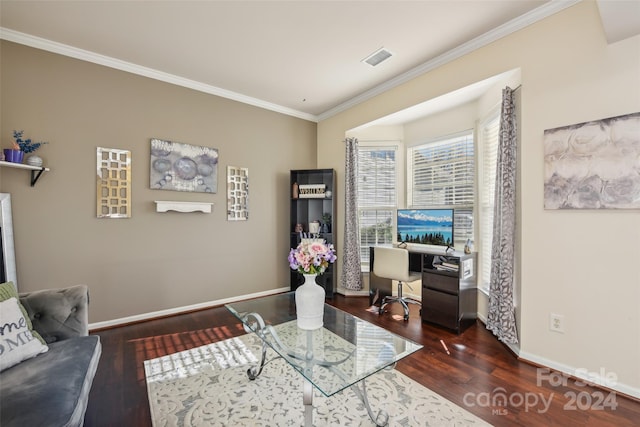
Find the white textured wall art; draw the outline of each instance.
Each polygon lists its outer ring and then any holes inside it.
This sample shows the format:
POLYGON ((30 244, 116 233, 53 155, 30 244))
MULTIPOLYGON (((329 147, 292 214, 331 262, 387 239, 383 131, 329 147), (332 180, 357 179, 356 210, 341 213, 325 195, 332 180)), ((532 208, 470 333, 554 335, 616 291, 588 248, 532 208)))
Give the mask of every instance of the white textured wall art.
POLYGON ((549 209, 640 209, 640 112, 626 115, 546 130, 544 134, 545 174, 544 191, 544 208, 549 209))

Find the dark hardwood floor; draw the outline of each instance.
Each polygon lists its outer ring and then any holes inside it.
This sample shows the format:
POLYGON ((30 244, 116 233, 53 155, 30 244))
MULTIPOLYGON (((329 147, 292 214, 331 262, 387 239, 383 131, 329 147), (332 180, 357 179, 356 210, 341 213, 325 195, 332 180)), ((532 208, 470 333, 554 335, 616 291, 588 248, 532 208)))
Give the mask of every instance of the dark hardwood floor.
MULTIPOLYGON (((640 402, 629 398, 583 384, 554 372, 538 373, 537 367, 521 362, 480 323, 475 324, 460 335, 422 322, 417 308, 413 306, 409 322, 402 321, 401 308, 396 304, 392 304, 389 312, 381 316, 367 310, 368 298, 335 296, 330 303, 344 310, 424 345, 423 349, 397 363, 397 369, 430 389, 495 426, 640 426, 640 402), (450 352, 449 356, 439 341, 444 340, 450 352)), ((151 426, 143 365, 142 361, 243 334, 242 326, 223 306, 106 330, 91 332, 100 336, 103 347, 102 357, 92 388, 84 426, 151 426)))

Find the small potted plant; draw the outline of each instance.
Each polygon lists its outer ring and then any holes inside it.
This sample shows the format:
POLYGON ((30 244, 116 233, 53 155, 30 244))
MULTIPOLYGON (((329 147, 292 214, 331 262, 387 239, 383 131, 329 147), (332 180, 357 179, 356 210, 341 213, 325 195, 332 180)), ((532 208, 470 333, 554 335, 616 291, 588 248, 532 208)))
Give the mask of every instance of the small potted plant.
POLYGON ((330 213, 323 213, 322 216, 322 222, 324 230, 323 232, 326 233, 331 233, 331 221, 332 217, 330 213))
MULTIPOLYGON (((13 130, 13 136, 12 149, 4 149, 5 159, 10 162, 17 163, 22 163, 24 154, 32 153, 39 149, 43 144, 47 144, 47 142, 34 142, 29 138, 23 139, 24 130, 17 131, 13 130)), ((39 156, 33 155, 27 159, 27 163, 33 166, 42 166, 43 161, 39 156)))

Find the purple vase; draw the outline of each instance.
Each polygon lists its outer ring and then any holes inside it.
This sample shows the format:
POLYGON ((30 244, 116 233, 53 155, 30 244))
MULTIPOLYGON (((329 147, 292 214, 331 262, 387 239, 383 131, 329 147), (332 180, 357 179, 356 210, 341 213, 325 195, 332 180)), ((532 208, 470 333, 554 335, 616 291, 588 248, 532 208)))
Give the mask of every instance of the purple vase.
POLYGON ((4 149, 5 159, 6 161, 16 163, 21 163, 23 162, 24 152, 19 150, 8 149, 4 149))

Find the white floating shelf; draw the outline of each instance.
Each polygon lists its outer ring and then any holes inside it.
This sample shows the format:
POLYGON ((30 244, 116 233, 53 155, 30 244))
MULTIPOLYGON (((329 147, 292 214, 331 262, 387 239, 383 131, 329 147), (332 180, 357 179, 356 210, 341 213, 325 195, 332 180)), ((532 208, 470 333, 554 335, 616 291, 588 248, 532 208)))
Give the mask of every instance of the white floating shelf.
POLYGON ((19 169, 30 170, 31 172, 31 186, 33 187, 43 172, 51 170, 47 167, 37 166, 33 166, 25 164, 20 163, 16 163, 4 161, 0 161, 0 167, 7 167, 19 169))
POLYGON ((184 213, 195 212, 199 211, 205 213, 211 213, 212 211, 213 203, 195 202, 171 201, 155 201, 156 205, 156 211, 159 212, 175 211, 184 213))

